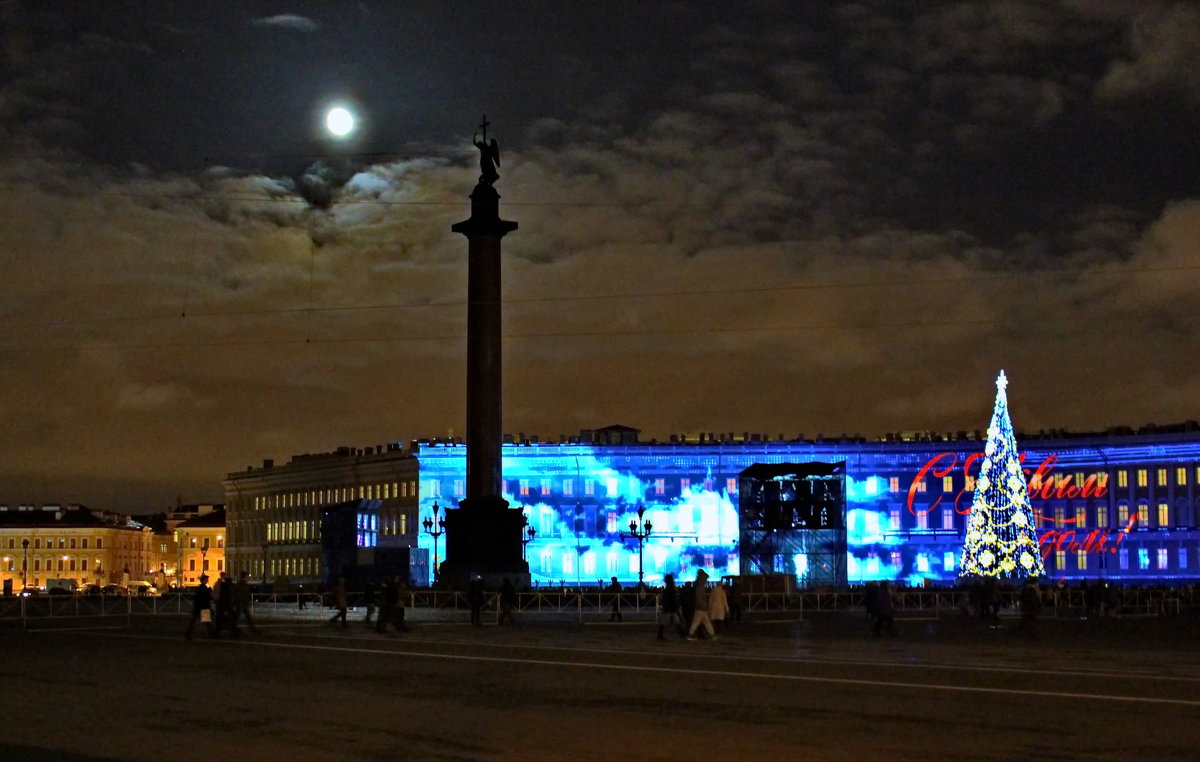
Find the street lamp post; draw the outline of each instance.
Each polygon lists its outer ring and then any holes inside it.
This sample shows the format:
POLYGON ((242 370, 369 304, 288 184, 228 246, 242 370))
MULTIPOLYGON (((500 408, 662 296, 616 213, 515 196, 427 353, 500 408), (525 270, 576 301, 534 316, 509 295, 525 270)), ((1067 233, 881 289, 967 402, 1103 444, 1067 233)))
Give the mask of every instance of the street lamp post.
MULTIPOLYGON (((638 540, 638 557, 639 561, 638 576, 638 590, 640 594, 643 589, 643 547, 644 541, 652 532, 652 522, 644 518, 645 508, 640 503, 637 512, 637 519, 631 519, 629 523, 629 530, 628 535, 638 540)), ((622 540, 626 534, 622 533, 622 540)))
POLYGON ((439 565, 438 542, 440 537, 444 532, 445 521, 439 514, 440 508, 436 500, 432 507, 432 515, 424 519, 423 526, 426 532, 433 537, 434 543, 434 554, 433 575, 435 584, 438 580, 439 574, 439 565))
POLYGON ((522 541, 522 559, 527 561, 526 554, 526 546, 535 539, 537 532, 536 528, 533 526, 528 524, 526 518, 526 525, 524 531, 522 541))
POLYGON ((23 586, 22 593, 27 595, 28 589, 28 555, 29 541, 27 538, 22 540, 22 547, 24 552, 24 556, 22 568, 22 574, 23 586))

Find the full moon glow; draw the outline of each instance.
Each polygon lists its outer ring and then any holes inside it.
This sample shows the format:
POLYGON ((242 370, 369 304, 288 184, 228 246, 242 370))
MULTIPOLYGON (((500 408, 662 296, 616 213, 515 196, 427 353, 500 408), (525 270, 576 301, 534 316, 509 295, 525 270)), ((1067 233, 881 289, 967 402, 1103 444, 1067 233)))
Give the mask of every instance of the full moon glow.
POLYGON ((328 130, 334 135, 340 137, 348 135, 354 128, 355 121, 353 116, 346 108, 340 107, 331 108, 327 113, 325 122, 328 130))

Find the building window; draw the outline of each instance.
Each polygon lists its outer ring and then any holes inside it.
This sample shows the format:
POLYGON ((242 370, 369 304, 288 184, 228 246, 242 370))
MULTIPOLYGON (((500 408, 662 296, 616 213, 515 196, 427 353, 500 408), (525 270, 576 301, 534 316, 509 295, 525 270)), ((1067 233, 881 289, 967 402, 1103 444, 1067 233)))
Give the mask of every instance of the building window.
POLYGON ((1180 546, 1178 549, 1178 565, 1180 570, 1186 570, 1188 567, 1188 555, 1186 547, 1180 546))
POLYGON ((923 553, 919 553, 916 557, 916 567, 918 572, 923 573, 929 573, 929 563, 927 555, 923 553))
POLYGON ((34 542, 35 544, 35 548, 39 549, 42 547, 42 543, 40 538, 36 538, 34 542))
POLYGON ((519 479, 519 494, 523 496, 529 495, 529 479, 519 479))
POLYGON ((729 494, 736 494, 738 491, 738 481, 736 477, 731 477, 727 479, 726 492, 729 494))
POLYGON ((34 561, 34 571, 40 571, 41 569, 41 561, 39 558, 35 558, 34 561))
POLYGON ((76 538, 72 537, 71 539, 70 537, 69 545, 70 549, 76 549, 77 543, 77 542, 76 538))
POLYGON ((914 482, 917 493, 925 493, 927 488, 926 481, 923 479, 919 481, 914 482))
POLYGON ((1117 510, 1117 524, 1123 529, 1128 524, 1129 518, 1129 506, 1125 503, 1119 503, 1117 510))
POLYGON ((585 496, 594 496, 595 491, 595 487, 594 480, 590 479, 586 479, 584 484, 585 492, 585 496))
POLYGON ((1157 509, 1157 522, 1159 527, 1169 527, 1170 523, 1169 518, 1169 507, 1167 503, 1163 502, 1158 504, 1157 509))
POLYGON ((1138 507, 1137 519, 1139 527, 1145 527, 1149 525, 1149 508, 1147 504, 1141 503, 1138 507))
POLYGON ((1108 509, 1106 505, 1098 505, 1096 508, 1096 528, 1106 528, 1108 525, 1108 509))
POLYGON ((901 514, 899 508, 894 507, 889 510, 889 521, 890 529, 899 531, 901 528, 901 514))
POLYGON ((956 561, 955 554, 952 552, 945 552, 943 555, 943 566, 945 571, 949 572, 954 570, 956 561))
POLYGON ((563 480, 563 494, 566 496, 573 496, 573 479, 568 478, 563 480))
POLYGON ((1118 487, 1123 488, 1128 487, 1128 471, 1122 470, 1117 472, 1118 487))
POLYGON ((1076 553, 1076 561, 1077 569, 1084 571, 1087 571, 1087 552, 1079 549, 1076 553))
POLYGON ((890 554, 890 564, 895 567, 900 567, 902 559, 900 551, 892 551, 890 554))
POLYGON ((83 557, 80 561, 80 568, 83 572, 88 570, 88 559, 83 557))
POLYGON ((655 495, 665 495, 665 478, 656 478, 654 482, 654 491, 655 495))
POLYGON ((1077 528, 1086 528, 1086 506, 1078 505, 1075 509, 1075 523, 1077 528))
POLYGON ((84 537, 86 538, 82 538, 81 545, 82 549, 88 549, 89 545, 89 538, 84 537))
POLYGON ((1157 486, 1166 486, 1167 482, 1167 469, 1161 468, 1157 470, 1157 486))
POLYGON ((1168 548, 1157 548, 1157 568, 1160 570, 1164 570, 1168 568, 1168 548))
POLYGON ((1063 571, 1066 567, 1066 551, 1055 551, 1055 566, 1058 571, 1063 571))
POLYGON ((952 492, 954 488, 953 487, 953 478, 950 476, 945 476, 942 480, 942 488, 943 492, 952 492))
POLYGON ((1145 469, 1138 469, 1137 474, 1137 487, 1148 487, 1148 471, 1145 469))
POLYGON ((616 512, 610 512, 607 513, 606 528, 606 532, 613 533, 619 531, 618 526, 618 517, 616 512))
POLYGON ((1138 548, 1138 562, 1140 570, 1147 570, 1149 567, 1149 554, 1147 548, 1138 548))
POLYGON ((947 530, 954 530, 954 510, 951 508, 944 508, 942 511, 942 529, 947 530))
POLYGON ((1186 485, 1187 481, 1187 472, 1186 468, 1182 467, 1177 467, 1176 480, 1177 485, 1182 486, 1186 485))
POLYGON ((689 478, 680 478, 680 485, 681 495, 686 495, 690 489, 691 483, 689 478))
POLYGON ((570 575, 574 573, 575 551, 563 553, 562 562, 563 571, 564 575, 570 575))
POLYGON ((551 479, 541 479, 541 495, 546 496, 551 494, 551 479))
POLYGON ((900 490, 900 481, 899 477, 889 477, 889 491, 893 493, 898 493, 900 490))
POLYGON ((921 511, 916 518, 917 528, 921 530, 928 530, 928 517, 929 515, 927 511, 921 511))

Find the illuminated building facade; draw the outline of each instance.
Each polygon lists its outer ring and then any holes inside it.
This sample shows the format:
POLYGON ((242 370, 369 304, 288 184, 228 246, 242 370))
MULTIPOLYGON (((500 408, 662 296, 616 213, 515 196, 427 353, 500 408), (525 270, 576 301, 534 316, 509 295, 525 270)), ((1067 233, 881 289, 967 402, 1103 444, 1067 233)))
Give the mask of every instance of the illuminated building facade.
MULTIPOLYGON (((796 574, 802 584, 809 583, 808 559, 780 553, 769 568, 750 569, 739 553, 739 474, 754 464, 843 463, 845 478, 846 581, 852 584, 874 579, 953 584, 958 574, 965 527, 984 445, 981 434, 894 436, 882 440, 774 440, 758 435, 675 438, 669 443, 641 443, 632 429, 601 429, 560 443, 512 442, 503 446, 504 497, 522 510, 536 533, 524 548, 533 581, 540 585, 594 585, 615 575, 625 583, 636 582, 640 570, 647 584, 659 584, 666 572, 688 580, 702 567, 711 576, 767 571, 796 574), (639 507, 654 526, 641 548, 627 530, 639 507)), ((1129 584, 1173 583, 1200 580, 1200 427, 1192 425, 1083 435, 1017 436, 1048 577, 1072 582, 1101 577, 1129 584)), ((385 453, 302 456, 329 460, 292 498, 284 495, 284 468, 253 469, 227 477, 232 558, 262 557, 254 538, 241 546, 236 522, 247 521, 247 538, 262 534, 254 523, 313 520, 323 494, 400 500, 409 530, 401 539, 433 552, 435 539, 412 528, 437 504, 454 507, 465 491, 465 447, 459 442, 419 440, 408 449, 392 444, 385 453), (373 474, 355 465, 365 458, 387 461, 373 474), (260 491, 235 492, 253 481, 260 491)), ((311 580, 319 579, 317 538, 312 538, 311 580)))
MULTIPOLYGON (((329 453, 299 455, 278 466, 266 459, 262 465, 227 475, 223 483, 226 495, 226 566, 235 577, 245 570, 252 580, 266 584, 312 584, 325 581, 327 552, 320 531, 328 511, 353 511, 355 523, 363 527, 353 538, 365 561, 379 549, 411 548, 419 551, 417 539, 418 523, 418 460, 398 443, 357 449, 345 447, 329 453)), ((424 578, 430 574, 422 553, 409 554, 417 561, 419 577, 424 578)))
POLYGON ((45 588, 48 580, 73 580, 76 585, 120 583, 137 580, 150 581, 158 563, 153 534, 150 529, 118 515, 89 509, 79 505, 0 505, 0 585, 18 594, 25 586, 23 572, 27 571, 28 587, 45 588))

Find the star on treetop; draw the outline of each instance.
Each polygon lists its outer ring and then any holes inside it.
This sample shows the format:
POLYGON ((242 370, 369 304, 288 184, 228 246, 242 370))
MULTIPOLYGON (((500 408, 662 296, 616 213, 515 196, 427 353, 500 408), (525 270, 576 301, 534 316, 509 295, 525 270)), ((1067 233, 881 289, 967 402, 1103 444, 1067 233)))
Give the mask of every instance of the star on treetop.
POLYGON ((1002 369, 997 377, 996 383, 998 390, 1005 390, 1008 382, 1003 370, 1002 369))

